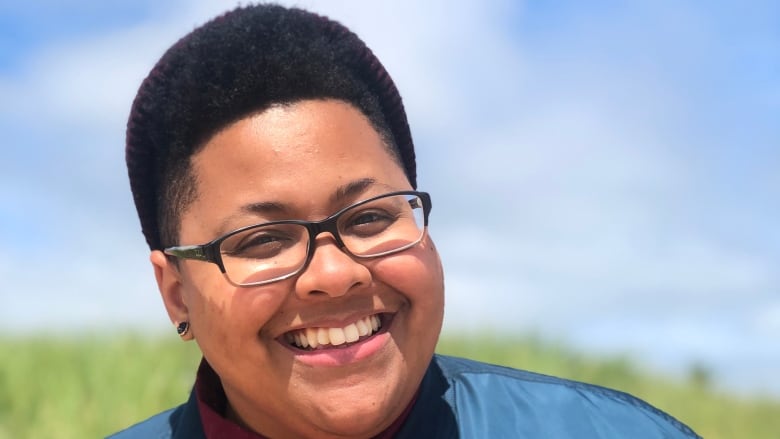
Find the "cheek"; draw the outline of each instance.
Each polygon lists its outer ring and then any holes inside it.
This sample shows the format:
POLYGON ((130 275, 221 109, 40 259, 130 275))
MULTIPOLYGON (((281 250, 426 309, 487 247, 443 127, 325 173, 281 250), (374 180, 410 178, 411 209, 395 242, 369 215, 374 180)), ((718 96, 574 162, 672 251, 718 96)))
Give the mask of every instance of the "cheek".
MULTIPOLYGON (((431 243, 391 257, 380 260, 371 268, 377 280, 390 286, 403 295, 414 304, 423 305, 430 307, 443 307, 443 296, 444 292, 443 271, 439 257, 431 243)), ((435 309, 429 309, 430 312, 435 312, 435 309)))
POLYGON ((218 272, 218 276, 211 276, 194 279, 185 286, 185 296, 196 338, 203 342, 209 341, 223 343, 233 339, 248 337, 254 338, 260 333, 284 300, 285 296, 284 292, 279 290, 282 284, 264 287, 250 288, 241 288, 231 285, 218 272))

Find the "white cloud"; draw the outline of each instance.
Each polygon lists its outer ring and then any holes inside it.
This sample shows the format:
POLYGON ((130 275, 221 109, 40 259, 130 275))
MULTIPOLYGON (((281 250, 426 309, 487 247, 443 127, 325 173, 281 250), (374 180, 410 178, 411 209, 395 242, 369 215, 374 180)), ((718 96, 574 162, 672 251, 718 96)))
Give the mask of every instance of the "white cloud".
POLYGON ((773 301, 770 301, 757 309, 756 308, 753 324, 756 330, 768 337, 780 342, 780 301, 777 297, 777 291, 775 291, 775 296, 773 301))
POLYGON ((184 34, 222 8, 215 3, 204 3, 182 2, 181 6, 192 5, 178 10, 176 14, 164 19, 154 18, 131 27, 112 30, 104 34, 53 42, 23 59, 22 73, 10 78, 3 78, 0 87, 5 93, 0 108, 0 112, 34 119, 41 118, 48 123, 77 125, 81 127, 109 122, 124 122, 134 95, 142 80, 156 61, 168 47, 184 34))

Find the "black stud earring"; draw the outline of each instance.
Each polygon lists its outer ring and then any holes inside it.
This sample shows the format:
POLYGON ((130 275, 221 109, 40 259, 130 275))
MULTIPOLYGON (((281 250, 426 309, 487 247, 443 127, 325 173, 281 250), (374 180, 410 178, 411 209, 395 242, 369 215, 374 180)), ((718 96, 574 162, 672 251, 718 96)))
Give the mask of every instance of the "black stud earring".
POLYGON ((176 329, 178 334, 178 335, 182 336, 182 337, 186 335, 189 329, 189 322, 185 321, 184 321, 180 323, 179 323, 176 329))

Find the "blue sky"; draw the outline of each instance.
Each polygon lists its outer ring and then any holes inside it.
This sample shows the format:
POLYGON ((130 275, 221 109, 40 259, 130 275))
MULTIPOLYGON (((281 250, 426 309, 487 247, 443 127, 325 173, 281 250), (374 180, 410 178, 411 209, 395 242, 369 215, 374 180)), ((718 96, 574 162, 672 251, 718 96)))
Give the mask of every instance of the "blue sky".
MULTIPOLYGON (((768 387, 780 366, 780 172, 780 6, 775 2, 543 2, 438 0, 385 2, 303 1, 296 3, 341 20, 363 37, 389 69, 404 97, 418 151, 420 187, 434 195, 431 231, 445 262, 448 297, 445 330, 531 331, 591 350, 629 353, 650 366, 679 372, 695 361, 709 365, 723 386, 746 391, 768 387)), ((155 287, 128 188, 123 160, 124 125, 136 88, 163 51, 186 32, 234 3, 225 1, 181 2, 132 1, 8 2, 0 7, 0 270, 3 281, 0 327, 10 332, 104 330, 118 326, 171 332, 155 287)))

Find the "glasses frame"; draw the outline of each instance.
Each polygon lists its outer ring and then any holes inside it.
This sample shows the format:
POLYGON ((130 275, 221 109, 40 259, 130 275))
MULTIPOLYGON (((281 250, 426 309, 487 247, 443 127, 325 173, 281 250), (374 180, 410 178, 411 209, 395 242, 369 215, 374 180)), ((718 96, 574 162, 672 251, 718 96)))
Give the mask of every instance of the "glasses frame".
POLYGON ((408 190, 391 192, 363 200, 343 208, 324 219, 319 221, 291 220, 284 220, 260 223, 247 226, 229 232, 205 244, 197 245, 171 246, 162 251, 167 255, 182 259, 189 259, 213 263, 218 266, 225 279, 231 284, 238 287, 251 287, 263 285, 290 278, 302 272, 309 264, 313 256, 316 245, 312 245, 318 235, 326 232, 331 233, 340 249, 347 254, 355 258, 367 259, 385 256, 403 251, 416 245, 427 235, 428 218, 432 207, 431 197, 427 192, 408 190), (220 249, 221 243, 232 236, 250 229, 279 224, 290 224, 303 226, 308 230, 309 238, 307 243, 306 258, 303 264, 293 272, 288 274, 267 280, 245 284, 239 284, 230 279, 225 268, 220 249), (409 195, 418 197, 422 202, 424 225, 420 238, 397 249, 364 256, 352 254, 343 242, 338 229, 338 221, 344 212, 379 199, 399 195, 409 195))

